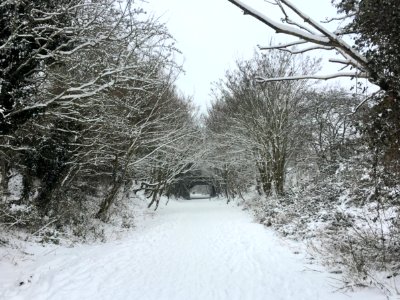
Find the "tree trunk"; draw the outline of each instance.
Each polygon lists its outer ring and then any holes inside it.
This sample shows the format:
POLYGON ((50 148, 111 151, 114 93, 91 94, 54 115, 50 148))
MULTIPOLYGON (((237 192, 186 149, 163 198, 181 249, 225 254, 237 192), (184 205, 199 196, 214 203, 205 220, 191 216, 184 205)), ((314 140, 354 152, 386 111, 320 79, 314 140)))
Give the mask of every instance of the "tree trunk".
POLYGON ((49 205, 52 199, 54 192, 59 190, 65 177, 70 168, 64 165, 59 168, 58 172, 53 173, 46 176, 43 180, 44 183, 40 192, 35 202, 37 207, 45 214, 49 209, 49 205))
POLYGON ((100 208, 96 214, 96 218, 101 220, 104 222, 108 221, 107 220, 107 214, 109 209, 114 202, 123 183, 123 178, 124 180, 126 170, 126 166, 125 165, 125 170, 122 171, 120 175, 118 174, 119 166, 119 159, 117 154, 115 157, 114 163, 113 174, 113 185, 110 192, 100 205, 100 208))
POLYGON ((285 172, 285 158, 283 157, 277 157, 274 163, 274 172, 273 174, 276 193, 276 194, 280 196, 284 196, 284 192, 285 172))
POLYGON ((5 199, 7 196, 9 192, 8 190, 9 174, 8 176, 9 170, 10 168, 8 163, 6 160, 2 160, 1 163, 1 193, 2 199, 6 200, 5 199))
POLYGON ((157 190, 153 190, 151 195, 152 199, 148 205, 147 208, 150 208, 156 201, 157 194, 157 190))
POLYGON ((110 192, 100 205, 100 208, 95 217, 105 222, 107 221, 107 214, 109 209, 114 202, 116 197, 117 197, 119 191, 122 184, 122 181, 116 181, 118 182, 114 182, 113 186, 110 192))
POLYGON ((256 182, 256 190, 260 197, 262 195, 261 180, 257 175, 256 182))
POLYGON ((164 188, 160 188, 157 194, 156 201, 156 205, 154 210, 157 210, 159 205, 160 199, 162 195, 164 188))
POLYGON ((266 196, 270 196, 271 195, 272 187, 272 181, 271 168, 269 163, 265 162, 260 162, 262 163, 258 163, 258 169, 260 177, 262 188, 263 186, 263 190, 266 196))

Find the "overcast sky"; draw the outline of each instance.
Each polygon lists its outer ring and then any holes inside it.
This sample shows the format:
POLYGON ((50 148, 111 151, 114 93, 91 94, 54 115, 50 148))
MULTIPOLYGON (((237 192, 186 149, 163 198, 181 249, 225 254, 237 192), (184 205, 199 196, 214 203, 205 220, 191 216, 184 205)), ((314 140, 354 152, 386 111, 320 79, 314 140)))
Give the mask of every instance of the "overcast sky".
MULTIPOLYGON (((277 34, 266 26, 250 16, 244 16, 241 10, 226 0, 148 0, 149 3, 144 6, 147 10, 157 16, 161 16, 160 20, 166 24, 177 42, 177 46, 182 52, 186 74, 182 74, 177 83, 179 89, 185 94, 193 97, 195 103, 200 106, 201 111, 204 112, 211 99, 210 95, 211 83, 223 78, 226 70, 233 67, 237 58, 250 58, 258 44, 262 45, 268 44, 272 37, 278 42, 288 40, 283 34, 277 34)), ((335 15, 336 11, 331 4, 331 0, 293 0, 291 1, 310 16, 319 21, 335 15)), ((276 17, 279 21, 279 13, 275 10, 271 9, 271 5, 262 0, 246 0, 265 14, 276 17)))

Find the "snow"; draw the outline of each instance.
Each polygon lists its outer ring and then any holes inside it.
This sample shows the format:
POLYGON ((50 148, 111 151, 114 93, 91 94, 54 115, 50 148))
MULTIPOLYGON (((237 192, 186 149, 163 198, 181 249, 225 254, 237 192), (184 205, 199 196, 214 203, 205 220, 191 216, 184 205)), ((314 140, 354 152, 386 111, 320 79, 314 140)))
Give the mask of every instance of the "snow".
POLYGON ((28 299, 33 300, 60 299, 162 299, 269 299, 273 300, 294 299, 298 300, 361 299, 366 300, 387 299, 376 290, 366 289, 347 293, 335 292, 340 285, 338 281, 340 275, 332 274, 311 261, 300 244, 277 237, 274 232, 254 222, 249 213, 234 205, 227 206, 224 201, 206 200, 179 201, 171 200, 167 206, 162 205, 152 219, 148 219, 129 235, 112 242, 89 245, 80 245, 73 248, 62 246, 47 246, 31 245, 26 251, 34 255, 18 253, 15 249, 0 248, 0 299, 28 299))
POLYGON ((198 193, 191 193, 190 196, 191 199, 208 199, 210 198, 210 194, 198 193))
POLYGON ((8 185, 8 189, 10 192, 10 193, 7 198, 9 199, 7 200, 17 200, 21 198, 21 195, 23 183, 23 179, 22 175, 17 173, 13 173, 9 180, 8 185))

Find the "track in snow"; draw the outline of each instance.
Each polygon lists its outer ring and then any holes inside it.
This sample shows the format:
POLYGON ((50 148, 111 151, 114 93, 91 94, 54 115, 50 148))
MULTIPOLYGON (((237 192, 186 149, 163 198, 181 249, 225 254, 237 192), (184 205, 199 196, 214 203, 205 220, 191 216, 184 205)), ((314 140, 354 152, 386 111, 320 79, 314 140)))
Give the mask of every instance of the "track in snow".
POLYGON ((20 287, 14 282, 10 282, 0 294, 5 299, 54 300, 93 299, 134 300, 215 299, 241 299, 298 300, 385 299, 371 289, 349 294, 334 293, 333 281, 327 273, 319 273, 307 270, 304 258, 296 254, 269 230, 261 225, 254 223, 249 215, 236 207, 226 206, 222 201, 192 200, 189 201, 171 201, 167 207, 161 207, 159 213, 145 227, 124 240, 93 246, 81 246, 71 249, 63 248, 46 255, 38 256, 36 261, 28 265, 21 276, 28 278, 32 274, 31 282, 20 287))

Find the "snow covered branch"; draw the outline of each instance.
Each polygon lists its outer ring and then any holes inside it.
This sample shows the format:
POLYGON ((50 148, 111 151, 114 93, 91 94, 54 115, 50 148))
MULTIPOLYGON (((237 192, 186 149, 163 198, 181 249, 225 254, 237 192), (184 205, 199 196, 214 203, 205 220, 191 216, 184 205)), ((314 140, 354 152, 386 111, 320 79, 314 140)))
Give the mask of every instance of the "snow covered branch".
MULTIPOLYGON (((279 6, 283 16, 281 22, 277 22, 267 15, 254 8, 244 0, 227 0, 244 11, 244 15, 250 15, 274 30, 278 33, 282 33, 290 36, 297 37, 299 40, 280 45, 276 45, 264 47, 260 47, 261 50, 268 50, 275 49, 289 52, 293 54, 299 54, 314 50, 336 50, 344 59, 335 59, 329 60, 333 63, 340 63, 358 70, 355 72, 342 72, 330 75, 300 76, 295 76, 288 78, 288 80, 307 79, 323 79, 323 80, 340 77, 359 77, 370 78, 370 71, 367 64, 367 59, 350 45, 342 39, 339 32, 332 32, 314 20, 299 9, 290 0, 274 0, 267 3, 279 6), (309 26, 305 26, 289 18, 289 12, 294 15, 309 26), (303 49, 292 49, 293 46, 309 44, 313 44, 303 49)), ((282 80, 287 77, 282 78, 264 78, 261 80, 271 81, 282 80)))
POLYGON ((277 77, 271 78, 259 77, 255 78, 260 82, 266 82, 281 81, 302 80, 307 80, 311 79, 318 80, 327 80, 341 77, 360 78, 368 78, 366 74, 354 72, 340 72, 336 73, 327 75, 305 75, 293 76, 277 77))

